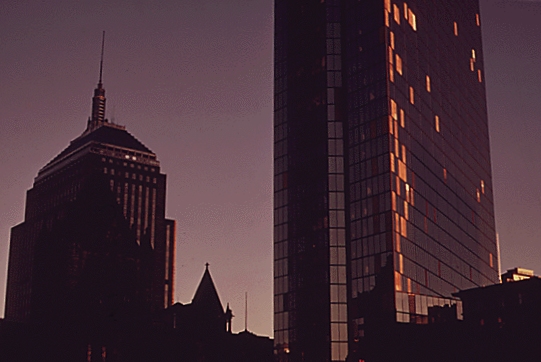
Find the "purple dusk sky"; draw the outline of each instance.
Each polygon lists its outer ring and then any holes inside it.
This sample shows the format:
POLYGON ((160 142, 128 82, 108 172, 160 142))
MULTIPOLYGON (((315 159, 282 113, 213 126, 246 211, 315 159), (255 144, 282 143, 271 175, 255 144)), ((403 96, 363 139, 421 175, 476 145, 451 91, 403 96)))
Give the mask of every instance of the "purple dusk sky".
MULTIPOLYGON (((92 93, 98 79, 101 32, 106 30, 104 79, 107 101, 107 118, 122 125, 156 153, 168 178, 167 216, 177 220, 177 266, 176 301, 190 302, 208 261, 223 304, 229 302, 235 314, 233 329, 237 331, 244 329, 244 292, 249 294, 249 329, 257 334, 272 335, 272 104, 273 4, 272 0, 184 1, 118 0, 0 0, 0 7, 0 204, 0 311, 2 316, 10 228, 23 221, 25 195, 38 171, 84 130, 90 111, 92 93)), ((482 0, 482 19, 497 226, 501 244, 502 270, 520 265, 541 272, 541 165, 537 157, 541 152, 541 1, 482 0)))

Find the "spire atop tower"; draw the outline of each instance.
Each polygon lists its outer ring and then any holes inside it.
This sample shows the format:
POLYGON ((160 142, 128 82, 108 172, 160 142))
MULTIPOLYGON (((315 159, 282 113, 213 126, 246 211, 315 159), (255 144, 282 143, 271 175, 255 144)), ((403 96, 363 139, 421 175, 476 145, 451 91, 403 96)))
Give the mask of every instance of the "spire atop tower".
POLYGON ((94 91, 94 95, 92 99, 92 113, 90 121, 94 124, 95 127, 97 122, 108 122, 105 118, 105 102, 106 104, 105 91, 102 82, 103 65, 104 53, 104 49, 105 31, 103 31, 102 36, 102 41, 100 63, 99 79, 97 87, 94 91))
POLYGON ((102 75, 103 65, 104 49, 104 45, 105 31, 103 31, 102 36, 102 45, 101 50, 100 67, 99 80, 98 84, 98 88, 101 88, 102 86, 102 75))

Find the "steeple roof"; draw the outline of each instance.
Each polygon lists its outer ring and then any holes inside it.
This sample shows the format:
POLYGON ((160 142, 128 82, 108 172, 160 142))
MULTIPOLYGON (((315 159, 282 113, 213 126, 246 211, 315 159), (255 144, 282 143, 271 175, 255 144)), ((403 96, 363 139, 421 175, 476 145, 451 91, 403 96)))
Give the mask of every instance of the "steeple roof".
POLYGON ((206 268, 200 283, 196 291, 192 301, 192 304, 194 307, 204 309, 208 311, 224 313, 224 311, 214 283, 210 274, 209 267, 208 269, 209 264, 207 262, 206 268))

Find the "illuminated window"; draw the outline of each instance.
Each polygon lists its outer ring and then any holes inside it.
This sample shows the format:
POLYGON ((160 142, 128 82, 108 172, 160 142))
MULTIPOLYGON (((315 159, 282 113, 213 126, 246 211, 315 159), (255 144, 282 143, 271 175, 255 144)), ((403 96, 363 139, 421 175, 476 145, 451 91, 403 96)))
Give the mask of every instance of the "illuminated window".
POLYGON ((480 68, 478 71, 478 80, 481 84, 482 80, 482 74, 480 68))
POLYGON ((482 194, 485 194, 485 184, 483 180, 481 180, 481 190, 482 194))
POLYGON ((431 92, 431 80, 429 76, 427 74, 426 79, 426 88, 428 92, 431 92))
POLYGON ((400 24, 400 11, 399 7, 395 4, 393 4, 393 9, 394 19, 397 24, 400 24))
POLYGON ((474 61, 476 60, 476 54, 475 49, 472 49, 472 56, 471 56, 474 61))
POLYGON ((402 160, 405 164, 406 162, 406 149, 405 145, 401 145, 402 156, 402 160))
POLYGON ((390 27, 390 22, 389 18, 390 12, 385 12, 385 23, 386 27, 390 27))
POLYGON ((398 118, 397 105, 395 101, 391 99, 391 114, 393 119, 397 120, 398 118))
POLYGON ((473 71, 475 70, 475 61, 472 57, 470 60, 470 70, 473 71))
POLYGON ((458 26, 457 22, 454 22, 454 35, 457 36, 458 36, 458 26))
POLYGON ((440 132, 440 120, 438 115, 436 115, 435 118, 435 128, 438 133, 440 132))
POLYGON ((399 178, 403 180, 405 182, 407 182, 407 169, 405 163, 400 160, 398 160, 398 170, 399 178))
POLYGON ((476 25, 479 26, 480 26, 480 18, 479 14, 476 14, 476 25))
POLYGON ((407 3, 404 3, 404 18, 407 19, 408 19, 408 8, 407 3))
POLYGON ((445 167, 443 170, 443 175, 445 183, 447 182, 447 171, 445 167))
POLYGON ((399 271, 401 274, 404 273, 404 264, 403 255, 401 254, 399 254, 399 271))
POLYGON ((401 231, 400 229, 401 236, 406 237, 407 237, 407 226, 406 219, 402 217, 400 217, 401 221, 401 231))
MULTIPOLYGON (((390 153, 390 164, 391 172, 395 173, 395 157, 393 153, 390 153)), ((394 207, 393 210, 395 210, 394 207)), ((394 200, 393 201, 394 203, 394 200)))
POLYGON ((395 270, 395 290, 397 291, 401 291, 402 287, 402 280, 401 275, 397 272, 395 270))
POLYGON ((385 9, 387 12, 391 12, 391 1, 389 0, 385 0, 385 9))
POLYGON ((417 30, 416 19, 416 15, 410 10, 412 9, 408 9, 408 20, 410 25, 415 32, 417 30))
POLYGON ((393 32, 391 30, 390 32, 390 40, 391 48, 394 49, 395 49, 395 37, 393 32))
POLYGON ((406 220, 409 220, 409 212, 408 205, 407 201, 404 201, 404 215, 406 220))
POLYGON ((393 51, 391 47, 388 48, 388 52, 389 60, 390 64, 394 64, 394 58, 393 51))
POLYGON ((414 104, 415 102, 414 95, 414 91, 413 87, 410 86, 409 89, 409 100, 411 104, 414 104))
POLYGON ((479 189, 476 189, 476 196, 477 202, 481 202, 481 194, 479 189))
POLYGON ((403 74, 402 61, 401 57, 397 54, 396 55, 396 68, 397 72, 401 75, 403 74))
POLYGON ((394 69, 392 64, 389 64, 389 78, 391 82, 394 82, 394 69))
POLYGON ((405 114, 403 109, 400 109, 400 123, 402 128, 405 128, 405 114))
POLYGON ((489 253, 489 264, 492 269, 494 267, 493 258, 493 254, 491 253, 489 253))

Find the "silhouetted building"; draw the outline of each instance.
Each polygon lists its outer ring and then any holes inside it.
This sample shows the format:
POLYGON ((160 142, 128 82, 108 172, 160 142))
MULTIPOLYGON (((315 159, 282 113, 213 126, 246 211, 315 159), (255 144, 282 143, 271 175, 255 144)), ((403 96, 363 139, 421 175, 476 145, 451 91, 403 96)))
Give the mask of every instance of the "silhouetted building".
POLYGON ((227 326, 230 326, 233 316, 228 304, 226 310, 224 310, 208 268, 207 262, 205 271, 191 303, 187 304, 176 303, 166 310, 166 325, 175 329, 183 329, 193 336, 207 336, 212 339, 214 336, 232 330, 227 326))
MULTIPOLYGON (((69 333, 53 328, 57 325, 40 324, 24 323, 0 320, 0 360, 10 362, 57 361, 142 362, 152 361, 169 362, 192 362, 196 361, 215 362, 270 362, 274 361, 273 350, 273 340, 268 337, 258 336, 246 330, 239 333, 232 333, 231 326, 233 314, 228 305, 224 310, 208 268, 208 264, 191 303, 187 304, 176 303, 168 308, 153 314, 153 323, 147 323, 132 312, 127 316, 136 319, 132 321, 125 319, 116 323, 109 323, 104 326, 113 329, 109 331, 99 330, 100 333, 81 333, 81 328, 70 328, 69 333)), ((81 308, 81 313, 88 312, 81 308)))
POLYGON ((461 291, 455 294, 463 301, 465 331, 464 344, 469 347, 465 349, 465 360, 508 361, 531 361, 538 360, 541 355, 541 346, 538 342, 541 338, 541 278, 534 276, 532 272, 529 278, 525 279, 461 291))
MULTIPOLYGON (((497 244, 495 234, 490 157, 479 8, 478 0, 450 1, 358 1, 354 0, 300 1, 276 0, 275 4, 274 223, 275 348, 282 361, 344 361, 349 351, 357 351, 370 334, 383 333, 390 325, 427 323, 429 306, 459 290, 496 283, 498 279, 497 244), (365 326, 368 319, 373 319, 371 331, 365 326), (377 303, 370 302, 377 293, 377 303)), ((386 339, 372 339, 384 349, 394 343, 386 339)))
POLYGON ((175 248, 175 222, 165 218, 166 176, 160 172, 160 164, 155 154, 121 126, 110 123, 105 117, 105 92, 102 85, 100 68, 100 80, 94 94, 92 105, 92 116, 88 121, 86 130, 57 156, 39 171, 33 186, 27 193, 24 222, 14 227, 11 234, 6 299, 5 317, 8 322, 27 322, 42 326, 53 334, 58 332, 70 338, 78 338, 77 343, 87 339, 83 354, 90 353, 93 348, 102 349, 108 344, 107 340, 116 338, 117 330, 133 323, 150 323, 151 314, 169 307, 173 299, 175 248))
POLYGON ((231 328, 233 314, 228 305, 224 311, 224 309, 213 281, 207 264, 205 271, 191 303, 187 304, 176 303, 163 312, 163 323, 161 331, 165 337, 159 337, 160 342, 156 344, 156 351, 165 351, 164 355, 156 359, 160 352, 153 354, 155 359, 161 361, 197 361, 266 362, 273 362, 273 340, 267 337, 258 336, 246 330, 239 333, 232 333, 231 328))

